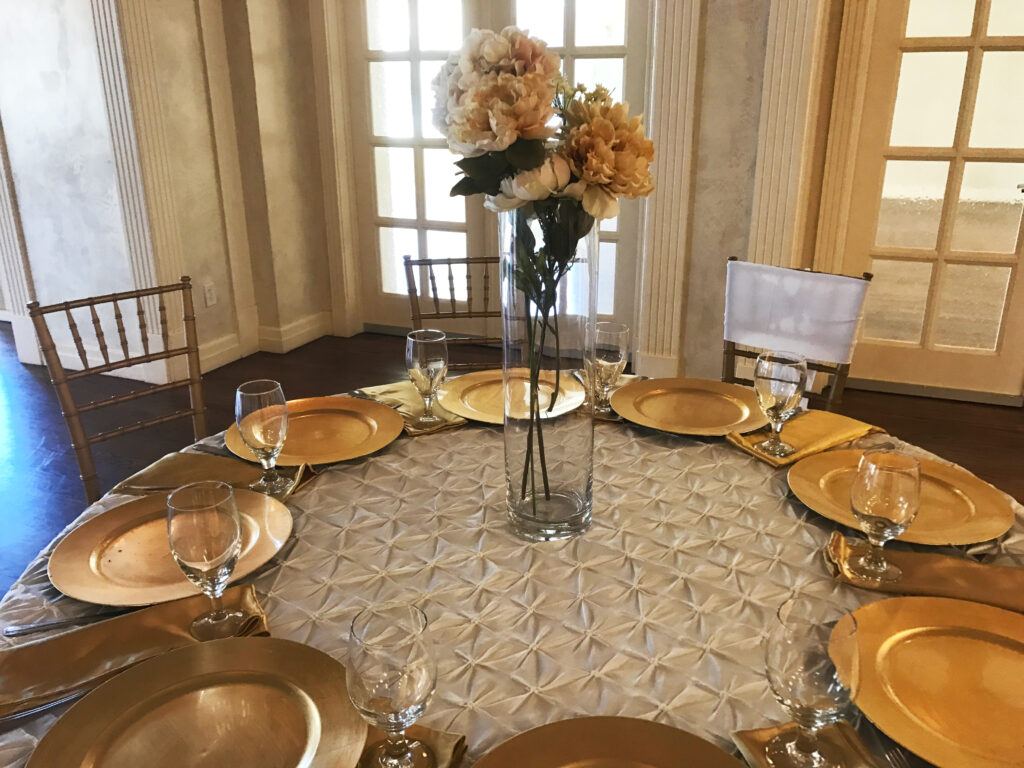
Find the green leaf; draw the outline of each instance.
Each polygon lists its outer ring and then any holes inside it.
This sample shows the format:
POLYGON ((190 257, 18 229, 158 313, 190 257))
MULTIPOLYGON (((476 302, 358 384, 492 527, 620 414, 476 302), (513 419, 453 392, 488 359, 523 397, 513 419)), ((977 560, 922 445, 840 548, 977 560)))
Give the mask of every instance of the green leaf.
POLYGON ((531 170, 541 165, 544 161, 546 153, 543 139, 524 139, 520 138, 505 150, 505 156, 509 164, 520 170, 531 170))
POLYGON ((450 192, 450 197, 459 196, 470 196, 485 191, 475 180, 468 176, 463 176, 452 188, 450 192))
POLYGON ((487 182, 509 174, 511 169, 507 160, 502 152, 492 152, 477 156, 463 158, 455 163, 466 175, 478 182, 487 182))

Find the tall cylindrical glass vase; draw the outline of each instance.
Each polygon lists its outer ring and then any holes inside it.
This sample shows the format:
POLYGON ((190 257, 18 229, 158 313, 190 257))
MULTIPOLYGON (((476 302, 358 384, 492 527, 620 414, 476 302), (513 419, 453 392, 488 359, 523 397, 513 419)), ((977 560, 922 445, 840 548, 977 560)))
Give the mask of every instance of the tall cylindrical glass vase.
POLYGON ((525 540, 540 541, 575 537, 588 529, 592 520, 593 422, 585 372, 593 361, 598 249, 597 224, 573 198, 552 198, 499 214, 504 357, 504 439, 507 513, 512 530, 525 540))

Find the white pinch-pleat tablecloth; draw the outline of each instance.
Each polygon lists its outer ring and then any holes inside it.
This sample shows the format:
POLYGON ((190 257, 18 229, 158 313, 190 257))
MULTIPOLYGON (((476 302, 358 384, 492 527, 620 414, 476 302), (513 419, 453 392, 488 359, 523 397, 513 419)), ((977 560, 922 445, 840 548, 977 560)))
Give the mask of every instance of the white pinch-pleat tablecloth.
MULTIPOLYGON (((421 724, 467 735, 469 763, 506 738, 539 725, 574 716, 623 715, 659 721, 699 734, 732 751, 731 732, 785 719, 764 681, 762 638, 776 608, 792 591, 816 585, 833 590, 837 601, 851 609, 882 596, 833 583, 824 568, 822 550, 835 524, 816 516, 788 494, 785 471, 772 468, 719 439, 690 439, 623 424, 596 424, 594 527, 573 541, 530 544, 513 537, 504 518, 502 429, 478 426, 397 441, 376 455, 334 466, 290 499, 298 541, 285 563, 256 579, 273 635, 311 644, 344 661, 349 620, 366 603, 395 598, 415 601, 425 610, 435 634, 439 668, 438 689, 421 724)), ((45 577, 46 551, 41 553, 0 604, 0 624, 29 622, 88 608, 68 598, 59 599, 45 577)), ((988 563, 1024 564, 1024 511, 1018 504, 1015 525, 1002 540, 966 548, 988 563)), ((0 736, 0 753, 7 764, 19 765, 56 718, 50 713, 0 736)), ((109 496, 91 507, 77 522, 127 500, 109 496)), ((864 441, 894 440, 874 435, 864 441)))

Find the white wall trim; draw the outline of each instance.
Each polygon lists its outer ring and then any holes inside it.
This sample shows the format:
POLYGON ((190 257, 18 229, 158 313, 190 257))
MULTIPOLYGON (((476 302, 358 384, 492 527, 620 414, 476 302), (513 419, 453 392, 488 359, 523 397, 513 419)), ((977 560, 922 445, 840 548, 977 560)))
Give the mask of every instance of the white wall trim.
POLYGON ((350 119, 351 105, 348 80, 345 26, 346 4, 323 0, 310 0, 310 18, 313 62, 327 238, 327 250, 331 287, 332 329, 336 335, 349 336, 363 331, 360 285, 358 235, 354 162, 350 119))
POLYGON ((331 312, 325 311, 308 315, 279 327, 267 326, 259 326, 259 345, 261 350, 277 353, 285 353, 299 346, 331 333, 333 320, 331 312))
POLYGON ((654 10, 653 75, 646 112, 656 150, 654 168, 657 190, 647 203, 644 216, 640 303, 638 321, 637 372, 657 377, 677 375, 681 367, 687 263, 690 238, 695 145, 699 117, 696 97, 700 75, 699 44, 702 4, 699 0, 657 0, 654 10))
POLYGON ((846 2, 844 6, 828 141, 827 145, 815 250, 814 268, 821 271, 840 272, 847 235, 859 136, 865 97, 873 26, 877 7, 876 0, 864 0, 860 2, 846 2))
MULTIPOLYGON (((112 28, 120 32, 119 38, 104 35, 100 45, 120 45, 123 87, 109 90, 108 97, 118 100, 118 107, 130 112, 135 141, 144 197, 149 221, 152 252, 152 283, 167 284, 177 281, 184 273, 184 260, 170 171, 163 116, 164 112, 154 58, 148 3, 131 0, 93 0, 94 5, 105 8, 108 15, 117 21, 112 28)), ((125 162, 119 155, 117 163, 125 162)))
POLYGON ((216 163, 218 191, 230 268, 237 331, 235 335, 238 358, 258 351, 258 313, 255 293, 239 151, 221 0, 196 0, 195 9, 202 51, 208 113, 213 130, 213 147, 216 163))
POLYGON ((27 314, 26 304, 36 298, 26 246, 2 122, 0 120, 0 270, 5 309, 11 322, 18 359, 23 363, 38 364, 42 361, 33 325, 27 314))
MULTIPOLYGON (((134 287, 139 288, 155 285, 157 279, 139 150, 124 58, 124 51, 119 27, 116 0, 92 0, 91 4, 108 125, 110 130, 128 259, 134 287)), ((156 320, 155 305, 149 309, 156 320)))
POLYGON ((200 370, 205 373, 220 367, 236 360, 243 356, 241 352, 242 344, 238 333, 230 333, 199 344, 200 370))
POLYGON ((827 3, 772 0, 770 8, 762 92, 753 206, 748 256, 748 261, 786 267, 797 266, 800 260, 794 235, 804 193, 805 169, 814 148, 805 146, 805 138, 809 137, 818 112, 815 96, 821 62, 818 41, 825 28, 827 3))

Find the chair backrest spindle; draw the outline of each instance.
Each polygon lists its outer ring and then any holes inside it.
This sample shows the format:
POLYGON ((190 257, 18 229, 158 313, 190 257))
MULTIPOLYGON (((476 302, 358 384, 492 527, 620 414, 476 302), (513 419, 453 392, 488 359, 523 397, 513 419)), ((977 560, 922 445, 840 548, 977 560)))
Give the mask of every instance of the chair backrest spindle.
POLYGON ((145 317, 145 312, 141 297, 136 296, 136 302, 138 319, 142 345, 144 354, 148 355, 150 351, 149 344, 149 338, 147 325, 145 317))
POLYGON ((83 367, 87 367, 89 363, 87 355, 77 324, 71 311, 71 308, 68 302, 64 302, 63 307, 71 334, 78 354, 83 367))

